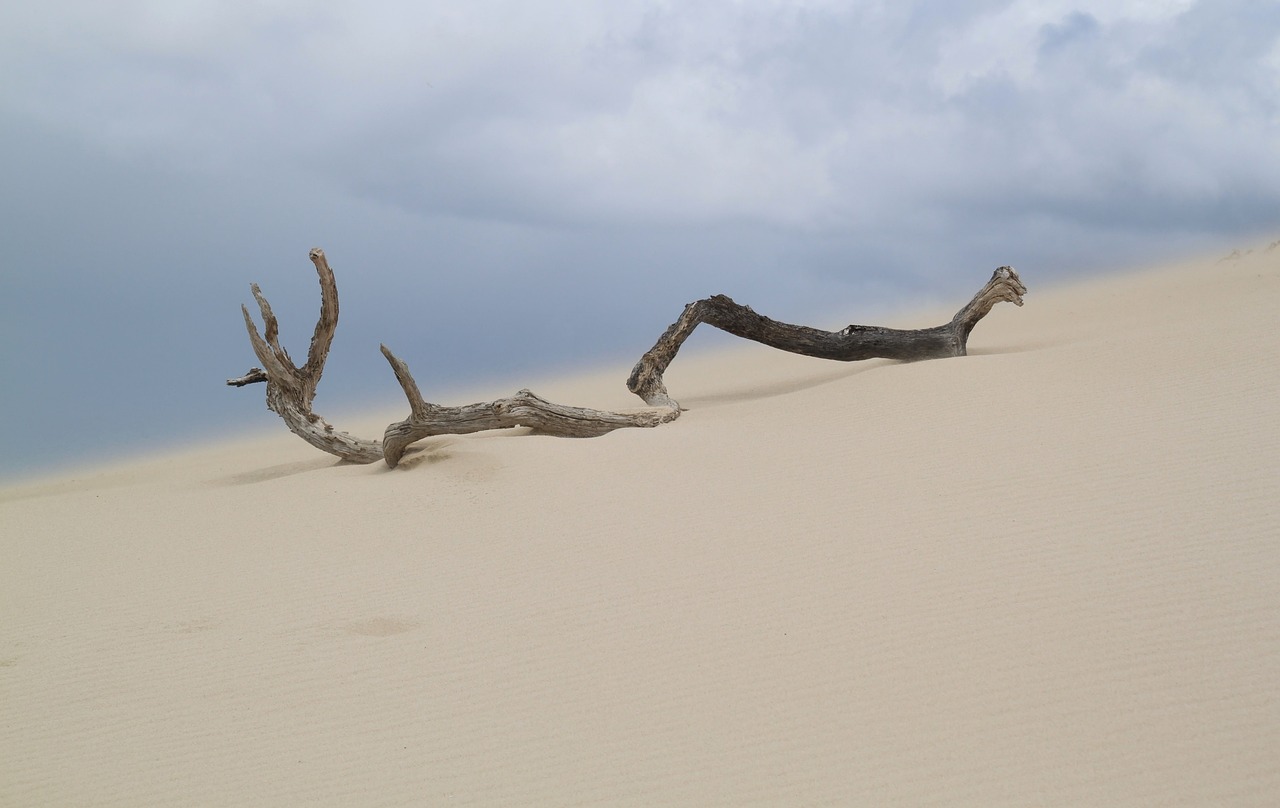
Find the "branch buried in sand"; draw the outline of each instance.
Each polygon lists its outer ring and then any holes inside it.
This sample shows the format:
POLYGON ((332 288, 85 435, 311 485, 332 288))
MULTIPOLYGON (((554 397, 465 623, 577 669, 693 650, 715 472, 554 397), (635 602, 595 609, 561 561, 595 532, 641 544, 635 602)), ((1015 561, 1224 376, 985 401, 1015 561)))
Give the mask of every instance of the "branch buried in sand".
POLYGON ((256 284, 250 285, 264 322, 265 334, 260 334, 247 308, 241 306, 250 341, 262 366, 226 383, 232 387, 266 382, 268 408, 280 415, 291 430, 315 447, 353 463, 371 463, 381 459, 394 468, 410 444, 427 437, 526 426, 548 435, 567 437, 595 437, 623 427, 651 428, 677 419, 682 409, 668 394, 662 377, 683 343, 701 323, 790 353, 845 362, 876 358, 915 360, 963 356, 972 327, 998 302, 1006 301, 1021 306, 1026 289, 1013 267, 999 267, 982 290, 946 324, 924 329, 904 330, 854 324, 834 333, 775 321, 721 294, 691 303, 634 367, 626 385, 651 408, 621 413, 554 404, 525 389, 508 398, 458 407, 439 406, 425 401, 406 364, 384 346, 380 346, 410 404, 410 416, 387 427, 382 442, 360 438, 336 430, 310 408, 339 319, 338 297, 333 273, 321 248, 309 251, 321 284, 321 309, 305 365, 298 369, 278 341, 279 327, 270 305, 256 284))

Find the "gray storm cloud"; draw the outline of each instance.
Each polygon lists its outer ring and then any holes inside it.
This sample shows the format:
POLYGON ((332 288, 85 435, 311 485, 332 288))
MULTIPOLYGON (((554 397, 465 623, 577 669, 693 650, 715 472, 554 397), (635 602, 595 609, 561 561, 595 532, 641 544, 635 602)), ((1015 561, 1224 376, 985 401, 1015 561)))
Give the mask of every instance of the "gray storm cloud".
MULTIPOLYGON (((13 3, 0 14, 0 129, 13 170, 3 190, 5 364, 48 379, 0 394, 3 406, 34 424, 65 415, 76 386, 45 369, 61 360, 95 382, 103 422, 176 435, 183 427, 172 406, 146 403, 162 379, 143 373, 129 389, 112 382, 141 360, 166 369, 165 390, 243 371, 237 308, 251 279, 279 289, 272 302, 296 294, 299 331, 312 315, 305 249, 325 245, 340 274, 349 313, 377 305, 380 320, 347 314, 338 344, 421 340, 423 354, 471 316, 493 318, 484 338, 440 363, 443 378, 464 379, 467 367, 495 374, 628 352, 691 297, 724 290, 793 317, 832 311, 833 300, 887 303, 960 289, 998 263, 1014 263, 1051 276, 1255 238, 1280 224, 1280 5, 1245 0, 1068 2, 444 3, 224 2, 13 3), (102 351, 92 363, 76 348, 91 328, 102 351), (102 312, 104 298, 129 310, 125 321, 102 312)), ((356 347, 333 361, 360 388, 380 369, 356 347)), ((215 426, 248 416, 201 391, 190 405, 215 426)), ((40 452, 34 441, 6 462, 16 469, 40 452)))
POLYGON ((942 3, 478 4, 136 3, 66 6, 56 23, 39 10, 7 29, 10 75, 25 77, 4 92, 9 109, 82 134, 109 152, 147 153, 181 171, 288 171, 325 178, 336 188, 432 215, 559 223, 756 221, 781 227, 840 232, 899 221, 909 209, 995 191, 1012 210, 1048 198, 1059 211, 1127 188, 1137 197, 1180 200, 1200 211, 1247 185, 1253 191, 1274 181, 1280 9, 1271 3, 996 3, 955 5, 942 3))

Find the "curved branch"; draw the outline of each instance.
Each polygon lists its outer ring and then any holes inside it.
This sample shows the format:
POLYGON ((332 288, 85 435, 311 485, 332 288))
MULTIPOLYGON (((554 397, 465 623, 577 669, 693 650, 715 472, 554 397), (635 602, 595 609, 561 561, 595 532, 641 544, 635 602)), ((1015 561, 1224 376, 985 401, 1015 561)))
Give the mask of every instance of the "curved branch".
POLYGON ((305 375, 319 379, 334 337, 339 314, 338 298, 335 279, 324 252, 319 248, 314 248, 309 251, 309 257, 315 266, 321 287, 321 309, 309 348, 307 361, 303 369, 305 375))
POLYGON ((569 437, 595 437, 623 427, 653 427, 678 417, 679 411, 671 408, 618 413, 553 404, 524 389, 511 398, 460 407, 444 407, 425 402, 406 365, 383 346, 383 350, 411 406, 410 418, 388 426, 384 442, 361 439, 336 430, 310 409, 336 329, 339 308, 336 282, 322 250, 314 249, 309 252, 321 285, 321 309, 309 349, 307 363, 299 370, 279 342, 279 325, 269 303, 255 283, 250 287, 262 315, 264 330, 260 333, 246 306, 242 307, 248 337, 262 368, 253 368, 243 376, 226 382, 236 387, 265 381, 267 407, 281 416, 291 431, 317 448, 351 462, 370 463, 382 459, 395 468, 409 444, 432 435, 473 433, 484 430, 526 426, 547 434, 569 437))
POLYGON ((281 416, 292 432, 323 451, 355 463, 370 463, 383 458, 389 467, 396 467, 410 443, 431 436, 525 426, 546 434, 567 437, 596 437, 620 428, 658 426, 680 417, 679 405, 668 396, 662 376, 683 343, 700 323, 706 323, 741 337, 794 353, 842 361, 854 361, 875 357, 914 360, 964 355, 971 328, 998 302, 1006 301, 1021 305, 1026 289, 1011 266, 997 269, 985 287, 946 324, 927 329, 903 330, 853 324, 836 333, 774 321, 720 294, 691 304, 634 367, 627 387, 649 404, 651 409, 615 412, 561 405, 545 400, 525 388, 510 398, 458 407, 439 406, 425 401, 406 364, 383 345, 382 350, 410 404, 409 418, 389 425, 381 442, 359 438, 336 430, 310 408, 336 331, 339 308, 335 279, 322 249, 309 251, 321 285, 321 308, 304 367, 298 369, 279 342, 279 325, 268 301, 255 283, 250 286, 265 325, 261 333, 246 306, 241 307, 251 345, 262 366, 226 382, 233 387, 265 382, 267 407, 281 416))
POLYGON ((635 365, 627 382, 628 388, 651 406, 679 407, 669 396, 662 376, 684 342, 699 324, 705 323, 740 337, 797 354, 839 361, 857 361, 873 358, 885 358, 911 361, 965 355, 968 336, 974 326, 997 302, 1008 301, 1020 306, 1026 289, 1014 269, 1006 266, 996 269, 990 280, 949 323, 925 329, 905 330, 851 324, 837 333, 775 321, 735 302, 726 296, 718 295, 691 303, 635 365))
POLYGON ((348 461, 358 463, 371 463, 383 458, 382 443, 353 436, 338 430, 310 409, 336 328, 338 312, 336 284, 323 252, 317 248, 309 253, 320 279, 322 304, 306 365, 300 369, 294 365, 286 350, 279 343, 279 324, 269 304, 256 283, 251 285, 251 291, 258 304, 264 322, 264 333, 260 333, 247 307, 242 308, 249 340, 263 368, 253 368, 241 378, 227 380, 228 385, 239 386, 266 381, 266 405, 284 420, 290 430, 318 449, 348 461))
POLYGON ((957 312, 949 326, 959 335, 962 355, 969 335, 975 325, 999 302, 1009 302, 1021 308, 1027 289, 1013 267, 1005 266, 996 269, 987 284, 976 294, 972 300, 957 312))
POLYGON ((554 404, 524 388, 511 397, 459 407, 448 407, 432 404, 424 400, 406 364, 383 345, 381 350, 391 366, 410 404, 411 412, 407 419, 388 425, 382 443, 385 461, 392 469, 398 464, 406 448, 415 441, 442 434, 465 434, 487 430, 526 426, 545 434, 565 437, 596 437, 620 428, 636 427, 647 428, 667 423, 679 416, 679 410, 667 407, 626 412, 613 412, 554 404))

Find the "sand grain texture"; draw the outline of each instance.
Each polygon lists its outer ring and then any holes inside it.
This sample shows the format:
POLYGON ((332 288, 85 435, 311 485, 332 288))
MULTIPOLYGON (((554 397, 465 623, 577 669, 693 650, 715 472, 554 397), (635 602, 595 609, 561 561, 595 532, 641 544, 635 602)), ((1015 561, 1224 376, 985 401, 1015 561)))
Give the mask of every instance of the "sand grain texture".
MULTIPOLYGON (((911 364, 831 364, 756 347, 678 359, 666 376, 669 389, 690 410, 675 424, 578 441, 500 432, 429 440, 397 470, 340 465, 286 434, 0 490, 0 806, 797 805, 1272 805, 1280 798, 1280 451, 1279 250, 1231 263, 1202 262, 1042 291, 1029 270, 1027 307, 1000 306, 975 330, 968 358, 911 364)), ((610 374, 528 385, 549 399, 602 408, 632 406, 622 366, 610 374)), ((339 427, 375 434, 386 419, 339 427)))

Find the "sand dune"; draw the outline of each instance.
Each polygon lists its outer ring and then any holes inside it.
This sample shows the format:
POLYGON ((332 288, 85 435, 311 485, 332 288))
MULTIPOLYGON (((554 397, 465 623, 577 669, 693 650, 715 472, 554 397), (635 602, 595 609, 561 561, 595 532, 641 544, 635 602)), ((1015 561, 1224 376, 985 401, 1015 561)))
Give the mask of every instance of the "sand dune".
MULTIPOLYGON (((1280 350, 1280 249, 1229 262, 1200 261, 1045 291, 1029 267, 1026 307, 999 306, 974 332, 968 358, 912 364, 819 362, 754 346, 677 359, 666 382, 689 411, 672 425, 573 441, 506 432, 433 439, 397 470, 339 465, 286 433, 0 490, 0 804, 17 806, 442 805, 1272 805, 1280 798, 1280 350)), ((548 398, 594 407, 633 407, 618 370, 529 385, 548 398)), ((341 427, 375 435, 396 413, 341 427)))

